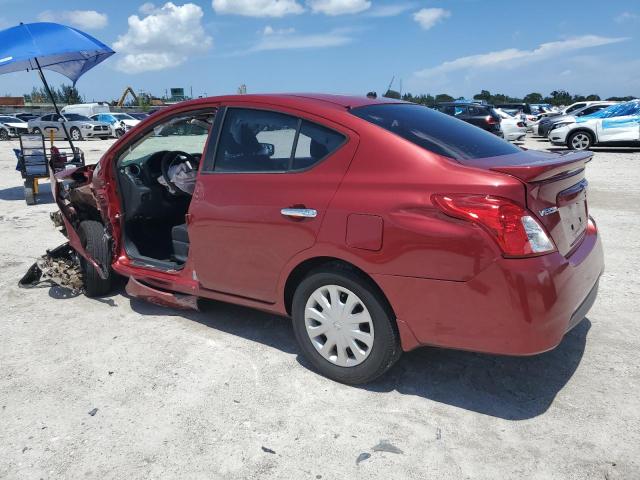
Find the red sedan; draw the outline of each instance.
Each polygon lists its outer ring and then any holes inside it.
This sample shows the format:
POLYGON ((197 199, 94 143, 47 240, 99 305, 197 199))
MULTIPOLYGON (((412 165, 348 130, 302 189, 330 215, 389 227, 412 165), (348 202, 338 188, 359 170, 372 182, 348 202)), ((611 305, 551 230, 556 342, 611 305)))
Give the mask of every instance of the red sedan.
POLYGON ((389 370, 402 352, 428 345, 512 355, 531 355, 554 348, 585 315, 594 302, 604 264, 600 236, 587 208, 585 168, 592 155, 586 152, 559 154, 522 150, 485 131, 425 107, 398 101, 323 95, 244 95, 207 98, 178 104, 146 119, 112 146, 98 164, 61 175, 54 190, 64 229, 82 264, 86 295, 99 296, 110 291, 113 272, 128 277, 127 293, 163 305, 197 309, 197 298, 217 299, 291 316, 301 351, 319 372, 342 383, 368 382, 389 370))

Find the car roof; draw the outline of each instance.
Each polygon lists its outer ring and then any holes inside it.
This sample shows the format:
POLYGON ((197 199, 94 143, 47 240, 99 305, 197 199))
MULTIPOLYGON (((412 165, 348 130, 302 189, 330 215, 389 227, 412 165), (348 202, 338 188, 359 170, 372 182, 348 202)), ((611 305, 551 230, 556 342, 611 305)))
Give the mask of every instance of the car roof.
POLYGON ((370 105, 383 104, 411 103, 400 100, 387 98, 384 97, 375 99, 364 96, 308 93, 282 93, 280 94, 247 94, 237 95, 215 96, 195 99, 180 103, 175 105, 181 105, 190 104, 195 105, 204 104, 212 102, 248 102, 265 103, 313 105, 338 109, 342 110, 347 109, 370 105))

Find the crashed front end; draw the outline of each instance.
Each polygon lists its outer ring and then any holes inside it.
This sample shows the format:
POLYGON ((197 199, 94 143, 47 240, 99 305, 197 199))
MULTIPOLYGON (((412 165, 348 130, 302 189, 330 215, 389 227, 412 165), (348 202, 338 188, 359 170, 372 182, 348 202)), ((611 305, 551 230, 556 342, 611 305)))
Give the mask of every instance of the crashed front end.
POLYGON ((24 276, 19 282, 19 286, 23 288, 31 288, 44 282, 61 286, 75 292, 81 292, 84 286, 83 273, 83 268, 96 268, 101 278, 107 278, 109 265, 100 265, 86 252, 84 241, 78 233, 78 227, 83 220, 94 220, 105 223, 101 215, 92 183, 95 165, 89 165, 76 168, 63 170, 51 175, 51 186, 53 195, 59 210, 49 214, 54 225, 69 241, 53 249, 49 250, 32 265, 24 276))

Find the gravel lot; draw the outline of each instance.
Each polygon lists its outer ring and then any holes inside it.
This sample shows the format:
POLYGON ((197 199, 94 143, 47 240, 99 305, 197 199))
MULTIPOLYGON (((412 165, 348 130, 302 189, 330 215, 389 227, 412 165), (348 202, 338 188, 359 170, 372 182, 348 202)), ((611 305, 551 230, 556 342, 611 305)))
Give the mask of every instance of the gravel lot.
MULTIPOLYGON (((121 291, 105 299, 69 298, 60 288, 17 289, 17 282, 37 256, 65 241, 48 220, 52 199, 31 208, 24 203, 20 176, 14 169, 16 141, 0 143, 0 359, 0 479, 133 478, 226 479, 269 478, 304 479, 374 478, 503 479, 640 479, 640 371, 639 362, 640 274, 640 151, 600 149, 588 169, 591 211, 601 229, 606 251, 606 268, 598 301, 587 318, 555 350, 535 357, 512 358, 426 348, 406 354, 392 371, 379 382, 358 389, 334 383, 305 368, 287 319, 221 303, 203 302, 202 313, 177 312, 130 299, 121 291), (385 440, 398 449, 395 453, 374 448, 385 440)), ((96 161, 111 141, 78 142, 90 159, 96 161)), ((527 148, 548 149, 549 143, 527 138, 527 148)))

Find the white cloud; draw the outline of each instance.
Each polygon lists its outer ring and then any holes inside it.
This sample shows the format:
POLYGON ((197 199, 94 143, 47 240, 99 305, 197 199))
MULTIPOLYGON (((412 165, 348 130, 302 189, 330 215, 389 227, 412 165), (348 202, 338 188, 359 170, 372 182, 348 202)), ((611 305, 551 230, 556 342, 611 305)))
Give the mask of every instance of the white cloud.
POLYGON ((264 34, 262 35, 281 35, 290 34, 295 32, 295 29, 293 28, 279 29, 275 29, 269 25, 267 25, 264 29, 262 33, 264 34))
POLYGON ((447 10, 440 8, 424 8, 413 14, 414 20, 420 25, 422 29, 426 30, 430 29, 438 23, 451 16, 451 12, 447 10))
POLYGON ((141 19, 138 15, 133 15, 128 18, 129 29, 125 34, 120 36, 114 44, 114 49, 123 55, 117 65, 117 69, 130 73, 136 73, 175 67, 185 62, 190 54, 204 52, 211 48, 214 39, 207 35, 201 23, 203 12, 200 6, 190 3, 177 5, 169 2, 160 8, 147 9, 150 13, 141 19))
POLYGON ((48 10, 42 12, 38 15, 38 19, 43 22, 50 22, 67 23, 79 28, 88 29, 101 29, 107 26, 108 22, 108 15, 92 10, 80 10, 58 11, 52 11, 48 10))
POLYGON ((371 1, 365 0, 307 0, 307 4, 311 9, 313 13, 321 13, 332 16, 347 14, 355 14, 366 10, 371 7, 371 1))
POLYGON ((264 51, 325 48, 342 46, 352 42, 353 38, 349 34, 349 30, 342 29, 321 33, 307 34, 297 33, 293 28, 276 30, 269 26, 264 30, 260 39, 257 44, 245 51, 234 52, 230 54, 231 56, 242 55, 264 51))
POLYGON ((515 68, 533 62, 555 57, 562 56, 570 52, 624 41, 628 38, 612 38, 593 35, 582 36, 559 41, 544 43, 532 50, 522 50, 513 48, 482 54, 461 57, 451 61, 447 61, 437 66, 418 71, 414 75, 420 78, 428 78, 441 77, 449 73, 462 70, 469 71, 484 68, 515 68))
POLYGON ((304 13, 304 8, 295 0, 212 0, 212 8, 219 14, 233 14, 254 17, 282 17, 287 15, 304 13))
POLYGON ((415 3, 392 3, 394 4, 378 5, 373 7, 368 13, 369 16, 374 17, 382 18, 383 17, 391 17, 399 15, 415 7, 415 3))
POLYGON ((618 23, 622 23, 630 21, 630 22, 639 21, 640 19, 640 15, 635 13, 629 12, 624 12, 614 18, 614 20, 618 23))
POLYGON ((146 2, 141 5, 138 9, 139 12, 145 15, 147 15, 151 14, 156 10, 156 6, 152 3, 150 2, 146 2))

